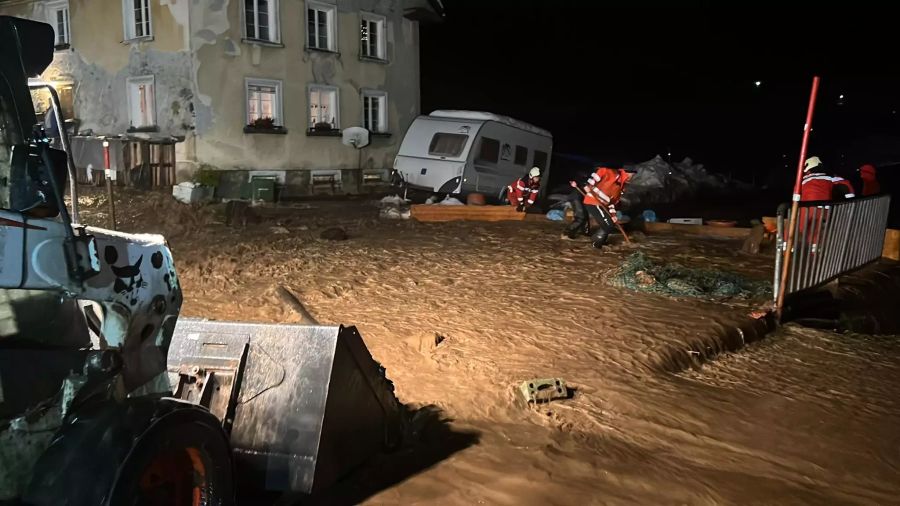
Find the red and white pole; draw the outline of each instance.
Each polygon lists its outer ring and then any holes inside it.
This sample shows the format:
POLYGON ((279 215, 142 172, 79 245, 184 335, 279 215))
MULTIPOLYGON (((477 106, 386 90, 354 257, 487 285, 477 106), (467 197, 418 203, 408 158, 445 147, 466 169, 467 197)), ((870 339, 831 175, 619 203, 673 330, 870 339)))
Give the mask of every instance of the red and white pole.
POLYGON ((787 238, 784 247, 782 270, 776 303, 776 313, 780 320, 782 313, 787 279, 795 235, 798 223, 798 216, 802 179, 808 146, 809 134, 811 130, 816 98, 820 81, 819 76, 814 76, 812 86, 805 123, 792 198, 792 204, 787 238))
POLYGON ((109 210, 110 214, 110 226, 111 230, 116 230, 117 227, 115 209, 113 187, 112 183, 114 174, 111 168, 110 160, 109 143, 108 141, 104 139, 102 144, 103 148, 104 162, 104 175, 107 189, 109 210))

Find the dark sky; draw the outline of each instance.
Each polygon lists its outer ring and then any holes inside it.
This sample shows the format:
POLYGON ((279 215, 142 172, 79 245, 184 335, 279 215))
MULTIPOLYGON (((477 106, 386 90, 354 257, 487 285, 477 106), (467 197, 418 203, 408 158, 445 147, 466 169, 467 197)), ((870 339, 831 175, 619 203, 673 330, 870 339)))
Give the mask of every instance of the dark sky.
POLYGON ((749 181, 753 173, 763 176, 787 163, 795 167, 812 77, 815 72, 823 78, 814 123, 813 150, 838 169, 843 154, 845 167, 869 157, 892 158, 894 153, 876 153, 872 145, 891 135, 900 140, 900 73, 896 18, 885 11, 811 8, 790 10, 774 7, 734 7, 728 10, 660 7, 654 4, 613 2, 550 0, 446 0, 446 22, 422 27, 422 103, 424 113, 439 108, 479 109, 510 115, 553 131, 556 151, 583 154, 608 163, 636 162, 671 151, 673 160, 689 156, 715 171, 730 172, 749 181))

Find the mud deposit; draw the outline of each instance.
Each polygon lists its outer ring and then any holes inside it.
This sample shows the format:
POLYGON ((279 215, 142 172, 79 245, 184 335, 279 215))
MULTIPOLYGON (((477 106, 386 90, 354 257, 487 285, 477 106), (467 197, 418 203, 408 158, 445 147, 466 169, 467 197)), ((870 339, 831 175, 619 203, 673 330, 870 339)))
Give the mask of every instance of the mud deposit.
MULTIPOLYGON (((280 284, 290 288, 319 322, 357 325, 375 358, 384 364, 401 400, 419 411, 414 421, 420 443, 370 463, 333 491, 306 503, 571 505, 575 504, 894 503, 900 495, 900 344, 898 338, 832 334, 789 326, 768 338, 695 367, 689 366, 724 349, 721 336, 764 301, 677 299, 611 287, 603 277, 637 248, 651 257, 697 267, 727 269, 753 279, 771 279, 771 259, 738 255, 739 242, 671 236, 644 237, 631 246, 617 245, 599 254, 583 242, 560 241, 558 225, 540 222, 423 224, 377 220, 377 208, 367 203, 314 203, 315 208, 284 213, 241 231, 225 228, 217 210, 181 208, 164 195, 124 195, 117 208, 125 230, 165 233, 170 239, 185 292, 184 314, 196 317, 264 322, 297 322, 300 318, 277 296, 280 284), (530 377, 563 377, 575 391, 572 398, 529 409, 515 407, 512 386, 530 377), (350 239, 336 243, 318 238, 321 230, 344 227, 350 239)), ((85 222, 103 224, 102 199, 85 206, 85 222)))

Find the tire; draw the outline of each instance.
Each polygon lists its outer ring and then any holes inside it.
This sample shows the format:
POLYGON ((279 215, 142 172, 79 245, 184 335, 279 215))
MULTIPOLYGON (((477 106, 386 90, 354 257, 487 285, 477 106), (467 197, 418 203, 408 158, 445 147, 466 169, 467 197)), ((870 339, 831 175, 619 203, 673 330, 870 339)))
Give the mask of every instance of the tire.
POLYGON ((232 506, 234 502, 234 489, 229 445, 217 419, 207 412, 195 408, 188 410, 178 410, 154 422, 138 439, 119 469, 108 504, 118 506, 232 506))
POLYGON ((205 409, 175 400, 155 398, 135 398, 122 403, 105 401, 78 409, 67 423, 57 432, 51 445, 41 456, 24 499, 25 504, 40 506, 103 506, 142 505, 234 506, 234 490, 232 464, 228 440, 218 420, 205 409))

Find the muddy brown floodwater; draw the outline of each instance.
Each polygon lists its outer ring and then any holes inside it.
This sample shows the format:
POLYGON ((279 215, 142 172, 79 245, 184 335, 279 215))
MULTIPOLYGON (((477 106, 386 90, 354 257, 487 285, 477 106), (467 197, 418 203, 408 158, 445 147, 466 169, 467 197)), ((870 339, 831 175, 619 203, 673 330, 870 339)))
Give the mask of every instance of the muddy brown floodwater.
MULTIPOLYGON (((788 325, 766 339, 687 371, 670 373, 669 357, 716 348, 718 334, 765 301, 676 299, 610 287, 603 277, 636 248, 657 260, 732 270, 755 279, 771 279, 771 259, 738 255, 736 242, 669 235, 646 237, 633 246, 617 245, 600 254, 582 242, 560 241, 558 225, 543 222, 426 224, 377 220, 377 208, 362 202, 312 203, 315 208, 286 213, 240 232, 224 227, 215 209, 179 208, 164 196, 125 193, 118 207, 126 231, 163 232, 170 240, 185 292, 185 316, 261 322, 298 322, 298 317, 277 298, 278 285, 288 286, 321 322, 357 325, 374 357, 385 366, 400 399, 415 410, 419 443, 375 460, 311 503, 571 505, 575 504, 900 503, 900 338, 825 333, 788 325), (515 404, 512 387, 527 378, 562 376, 574 390, 572 398, 525 410, 515 404), (351 239, 335 243, 317 238, 322 229, 333 226, 346 227, 351 239)), ((84 221, 102 223, 103 199, 88 197, 84 221)))

